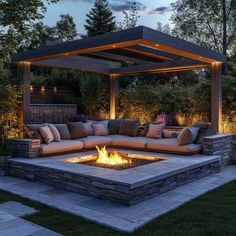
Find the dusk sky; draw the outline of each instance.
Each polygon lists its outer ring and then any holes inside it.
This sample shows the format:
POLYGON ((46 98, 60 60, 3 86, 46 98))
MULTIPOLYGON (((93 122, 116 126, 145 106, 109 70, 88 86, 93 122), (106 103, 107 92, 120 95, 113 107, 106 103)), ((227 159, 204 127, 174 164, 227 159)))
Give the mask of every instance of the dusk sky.
MULTIPOLYGON (((78 33, 85 33, 84 27, 86 15, 89 11, 93 5, 94 0, 60 0, 58 3, 49 5, 48 10, 46 14, 44 19, 44 23, 51 26, 55 24, 58 19, 60 14, 66 14, 68 13, 74 17, 74 20, 77 25, 78 33)), ((170 4, 177 0, 139 0, 136 1, 139 12, 141 16, 138 23, 140 25, 144 25, 152 28, 156 28, 157 21, 164 24, 169 22, 169 19, 171 15, 171 11, 170 4)), ((132 5, 133 0, 109 0, 110 7, 116 17, 117 22, 121 22, 123 17, 122 11, 130 9, 131 3, 132 5)))

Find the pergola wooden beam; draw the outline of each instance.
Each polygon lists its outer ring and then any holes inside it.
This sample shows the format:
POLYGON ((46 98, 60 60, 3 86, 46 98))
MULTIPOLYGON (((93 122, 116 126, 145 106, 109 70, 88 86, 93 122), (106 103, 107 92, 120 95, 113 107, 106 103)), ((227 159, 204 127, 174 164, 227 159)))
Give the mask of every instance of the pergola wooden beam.
POLYGON ((184 60, 174 61, 170 61, 158 63, 145 64, 143 65, 129 66, 120 68, 116 68, 111 70, 111 73, 122 75, 129 75, 146 73, 161 72, 170 72, 182 70, 189 70, 193 68, 193 69, 210 66, 209 64, 187 59, 182 59, 184 60))
POLYGON ((101 60, 87 57, 83 56, 68 56, 62 58, 52 59, 41 61, 36 61, 31 63, 31 64, 39 66, 50 67, 64 68, 69 69, 73 69, 83 71, 88 71, 101 74, 110 74, 111 68, 120 68, 122 64, 118 62, 114 62, 106 60, 101 60))
POLYGON ((148 61, 141 59, 135 58, 130 56, 129 58, 129 56, 121 55, 113 53, 107 52, 96 52, 94 53, 90 53, 89 55, 97 57, 106 58, 112 60, 126 62, 130 62, 140 64, 148 63, 148 61))
POLYGON ((152 58, 156 58, 168 60, 180 60, 181 58, 182 57, 174 54, 159 50, 144 46, 145 45, 136 45, 128 48, 124 48, 124 50, 131 52, 135 52, 139 54, 148 56, 152 58))

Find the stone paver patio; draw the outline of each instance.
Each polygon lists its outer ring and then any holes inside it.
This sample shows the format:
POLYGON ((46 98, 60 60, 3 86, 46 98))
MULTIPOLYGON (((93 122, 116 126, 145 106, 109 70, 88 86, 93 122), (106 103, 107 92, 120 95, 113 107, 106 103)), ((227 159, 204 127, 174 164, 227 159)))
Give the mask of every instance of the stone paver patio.
POLYGON ((116 204, 103 200, 96 199, 78 194, 56 189, 47 185, 35 183, 24 180, 11 177, 0 177, 0 189, 9 191, 10 192, 47 205, 76 215, 103 225, 127 232, 132 232, 144 225, 153 219, 172 210, 193 199, 199 196, 224 184, 236 179, 236 166, 228 166, 219 173, 202 178, 194 182, 187 184, 148 200, 129 207, 116 204))
POLYGON ((58 236, 62 235, 57 233, 25 220, 18 217, 20 215, 22 216, 32 214, 38 211, 34 210, 34 209, 17 202, 7 202, 0 205, 0 235, 3 236, 54 236, 58 236), (22 210, 21 214, 20 210, 22 210))

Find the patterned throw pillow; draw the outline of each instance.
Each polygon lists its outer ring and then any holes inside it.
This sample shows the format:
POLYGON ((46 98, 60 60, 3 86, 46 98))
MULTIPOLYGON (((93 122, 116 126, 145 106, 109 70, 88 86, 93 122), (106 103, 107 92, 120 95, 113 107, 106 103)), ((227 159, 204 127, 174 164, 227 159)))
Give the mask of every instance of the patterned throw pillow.
POLYGON ((48 126, 50 129, 54 137, 54 141, 58 142, 62 141, 61 140, 60 134, 57 128, 52 124, 48 124, 48 126))
POLYGON ((42 136, 46 144, 49 144, 54 141, 54 137, 49 127, 50 126, 43 126, 45 127, 40 127, 39 129, 40 133, 42 136))
POLYGON ((143 136, 146 136, 149 130, 149 125, 151 124, 158 125, 162 123, 158 122, 154 122, 156 121, 152 122, 149 122, 145 123, 143 131, 143 136))
POLYGON ((180 133, 177 139, 178 140, 180 145, 183 145, 192 144, 195 140, 198 134, 199 128, 193 127, 187 127, 183 129, 180 133))
POLYGON ((146 137, 151 138, 160 138, 158 139, 162 138, 163 130, 165 125, 164 124, 154 125, 156 124, 151 124, 150 123, 148 132, 146 136, 146 137))

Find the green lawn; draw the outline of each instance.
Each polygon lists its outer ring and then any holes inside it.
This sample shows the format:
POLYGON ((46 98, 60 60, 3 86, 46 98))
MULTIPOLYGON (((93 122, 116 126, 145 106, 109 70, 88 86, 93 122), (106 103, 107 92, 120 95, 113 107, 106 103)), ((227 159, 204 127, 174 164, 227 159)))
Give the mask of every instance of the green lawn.
POLYGON ((83 236, 102 236, 113 235, 118 236, 122 235, 145 236, 149 235, 168 236, 174 236, 178 235, 183 236, 187 235, 191 236, 198 235, 214 235, 212 236, 236 235, 236 181, 235 181, 208 193, 203 196, 184 205, 176 210, 169 213, 151 222, 139 230, 132 234, 126 234, 118 232, 74 216, 48 207, 44 205, 31 201, 3 191, 0 191, 0 202, 11 201, 18 201, 40 210, 41 212, 25 218, 28 220, 45 227, 58 232, 64 235, 83 236))

